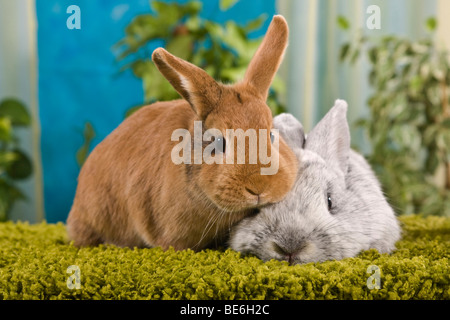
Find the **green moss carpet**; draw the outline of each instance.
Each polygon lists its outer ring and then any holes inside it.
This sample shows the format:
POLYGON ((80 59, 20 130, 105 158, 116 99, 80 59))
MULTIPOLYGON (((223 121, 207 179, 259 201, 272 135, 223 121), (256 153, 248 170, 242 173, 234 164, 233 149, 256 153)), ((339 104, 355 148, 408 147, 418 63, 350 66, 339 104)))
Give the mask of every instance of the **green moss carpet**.
POLYGON ((133 249, 104 246, 79 249, 68 243, 64 224, 52 224, 0 223, 0 299, 450 299, 449 257, 450 253, 450 218, 406 216, 401 218, 403 229, 403 239, 398 242, 396 251, 390 255, 380 254, 375 250, 364 251, 356 257, 337 261, 291 266, 284 262, 272 261, 265 263, 254 257, 243 257, 231 250, 207 250, 196 253, 190 250, 181 251, 154 249, 133 249), (81 288, 77 289, 74 280, 79 274, 81 288), (380 280, 378 290, 376 279, 380 280), (68 266, 75 266, 71 271, 68 266))

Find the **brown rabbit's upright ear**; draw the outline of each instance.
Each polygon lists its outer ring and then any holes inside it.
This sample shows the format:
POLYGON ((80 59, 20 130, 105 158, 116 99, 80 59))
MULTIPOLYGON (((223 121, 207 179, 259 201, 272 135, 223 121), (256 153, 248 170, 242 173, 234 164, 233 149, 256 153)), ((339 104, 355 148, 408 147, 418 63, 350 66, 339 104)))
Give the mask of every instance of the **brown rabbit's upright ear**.
POLYGON ((267 99, 269 89, 273 79, 281 63, 288 44, 288 38, 289 32, 287 23, 284 17, 280 15, 275 15, 262 42, 251 61, 246 73, 244 81, 250 84, 259 91, 265 100, 267 99))
POLYGON ((185 100, 189 102, 193 109, 201 119, 205 119, 212 110, 219 102, 222 89, 218 83, 202 69, 194 65, 171 54, 162 48, 157 48, 152 55, 152 59, 158 69, 162 74, 171 84, 174 88, 185 100))

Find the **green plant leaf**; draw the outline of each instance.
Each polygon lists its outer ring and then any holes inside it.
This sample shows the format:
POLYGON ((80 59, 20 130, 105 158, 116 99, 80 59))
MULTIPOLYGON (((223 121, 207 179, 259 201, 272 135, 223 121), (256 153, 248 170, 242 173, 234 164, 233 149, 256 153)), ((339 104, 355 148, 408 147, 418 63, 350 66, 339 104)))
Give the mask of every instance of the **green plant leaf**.
POLYGON ((191 32, 198 32, 201 30, 202 24, 202 20, 197 16, 190 16, 186 21, 185 25, 187 29, 191 32))
POLYGON ((350 43, 346 43, 341 47, 340 52, 339 58, 341 62, 345 60, 347 57, 350 51, 351 45, 350 43))
POLYGON ((11 151, 4 151, 0 152, 0 174, 2 174, 5 170, 7 168, 15 161, 16 161, 17 157, 16 153, 15 153, 11 151))
POLYGON ((184 60, 189 60, 189 58, 193 51, 194 43, 194 39, 192 35, 188 34, 184 34, 173 38, 169 43, 168 41, 166 48, 169 52, 178 57, 184 60))
POLYGON ((3 222, 7 220, 9 211, 12 204, 12 200, 9 195, 8 188, 3 184, 7 183, 2 179, 0 179, 0 222, 3 222))
POLYGON ((228 82, 235 82, 244 78, 245 73, 247 69, 245 66, 240 66, 242 67, 234 68, 228 68, 224 70, 222 70, 221 74, 221 78, 228 82))
POLYGON ((7 167, 6 171, 8 175, 13 179, 18 180, 25 179, 31 176, 33 169, 32 163, 29 157, 23 152, 16 149, 12 151, 15 155, 15 160, 7 167))
POLYGON ((344 30, 348 30, 350 28, 350 24, 347 18, 341 15, 340 14, 337 18, 337 22, 339 27, 344 30))
POLYGON ((229 9, 236 4, 239 0, 220 0, 219 4, 222 11, 225 11, 229 9))
POLYGON ((0 117, 5 117, 9 118, 13 126, 26 126, 30 125, 31 121, 30 115, 26 107, 19 101, 15 99, 5 99, 0 104, 0 117))
POLYGON ((286 85, 284 81, 282 80, 280 76, 276 75, 275 76, 272 82, 271 89, 278 93, 282 95, 283 94, 286 92, 286 85))
POLYGON ((244 28, 245 32, 248 33, 252 32, 261 28, 264 23, 267 19, 267 14, 261 14, 258 18, 249 22, 244 28))
POLYGON ((360 49, 356 49, 353 53, 351 58, 350 61, 352 64, 356 63, 356 62, 358 59, 360 55, 360 49))
POLYGON ((82 167, 82 166, 86 160, 89 154, 91 144, 95 136, 95 131, 91 123, 86 121, 85 126, 83 132, 83 136, 84 140, 83 144, 78 150, 76 153, 76 160, 79 166, 82 167))
POLYGON ((22 200, 26 199, 25 195, 21 191, 8 181, 0 177, 0 221, 5 221, 8 219, 8 215, 11 209, 13 204, 18 200, 22 200))
POLYGON ((140 106, 135 106, 127 110, 125 114, 125 118, 127 118, 140 109, 145 105, 138 105, 140 106))
POLYGON ((219 38, 219 39, 223 38, 224 34, 224 30, 222 26, 219 24, 215 22, 211 21, 205 21, 205 22, 204 26, 210 37, 214 39, 215 38, 219 38))
POLYGON ((443 120, 441 124, 442 126, 442 128, 444 128, 448 130, 450 130, 450 118, 447 118, 443 120))
POLYGON ((201 12, 202 8, 203 5, 201 1, 193 1, 191 0, 184 5, 184 14, 192 16, 198 15, 201 12))
POLYGON ((85 125, 84 131, 84 135, 85 139, 89 142, 93 141, 92 140, 95 136, 95 132, 93 127, 91 123, 89 122, 88 121, 85 125))
POLYGON ((440 163, 439 158, 436 152, 432 153, 430 153, 427 158, 426 165, 427 172, 434 173, 439 165, 440 163))
POLYGON ((132 70, 135 76, 139 78, 143 78, 147 73, 152 72, 149 70, 156 68, 152 61, 150 60, 137 60, 130 64, 132 65, 131 66, 132 70))
POLYGON ((437 26, 437 22, 436 18, 432 17, 431 17, 426 20, 426 26, 428 29, 428 30, 432 31, 436 30, 437 26))
POLYGON ((88 146, 84 145, 80 147, 76 153, 76 159, 77 163, 81 168, 87 158, 89 151, 88 146))
POLYGON ((378 58, 378 48, 376 47, 372 47, 372 48, 368 50, 368 54, 369 60, 374 66, 377 62, 378 58))
POLYGON ((152 1, 151 4, 152 9, 157 13, 156 17, 157 17, 159 21, 165 25, 173 25, 180 20, 185 13, 183 9, 183 6, 179 4, 174 2, 168 3, 161 1, 152 1))
POLYGON ((0 141, 6 142, 10 142, 12 139, 12 127, 10 118, 6 117, 0 117, 0 141))
POLYGON ((369 120, 367 119, 357 119, 359 120, 355 121, 354 126, 357 127, 367 127, 369 124, 369 120))
POLYGON ((422 88, 424 82, 422 78, 422 77, 419 76, 417 75, 410 79, 409 85, 411 89, 412 90, 416 91, 420 91, 422 88))

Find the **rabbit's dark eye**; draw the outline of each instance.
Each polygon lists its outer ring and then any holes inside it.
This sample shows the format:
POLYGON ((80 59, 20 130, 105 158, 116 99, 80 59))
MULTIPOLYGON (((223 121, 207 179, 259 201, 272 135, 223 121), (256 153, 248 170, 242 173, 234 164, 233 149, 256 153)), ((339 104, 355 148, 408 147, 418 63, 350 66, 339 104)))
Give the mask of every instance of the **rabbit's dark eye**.
POLYGON ((331 195, 329 194, 327 194, 328 208, 328 210, 331 210, 332 206, 332 202, 331 195))
POLYGON ((225 138, 221 137, 219 137, 214 140, 215 145, 215 152, 221 153, 225 153, 226 146, 226 142, 225 138))
POLYGON ((270 139, 273 144, 274 142, 275 137, 273 132, 270 132, 270 139))

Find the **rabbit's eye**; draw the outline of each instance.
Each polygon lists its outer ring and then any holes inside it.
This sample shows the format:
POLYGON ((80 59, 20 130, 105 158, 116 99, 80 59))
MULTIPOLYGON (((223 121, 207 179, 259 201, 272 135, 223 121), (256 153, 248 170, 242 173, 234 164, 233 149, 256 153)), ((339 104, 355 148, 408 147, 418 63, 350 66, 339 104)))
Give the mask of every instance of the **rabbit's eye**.
POLYGON ((274 142, 275 137, 273 132, 270 132, 270 139, 273 144, 274 142))
POLYGON ((329 194, 327 194, 328 208, 328 210, 331 210, 332 206, 332 202, 331 195, 329 194))
POLYGON ((226 140, 222 137, 219 137, 214 140, 215 145, 215 152, 221 153, 225 153, 226 144, 226 140))

